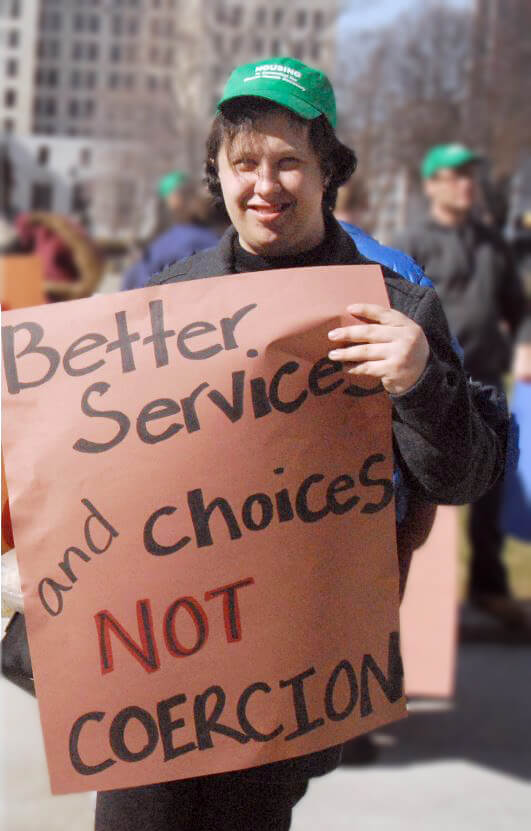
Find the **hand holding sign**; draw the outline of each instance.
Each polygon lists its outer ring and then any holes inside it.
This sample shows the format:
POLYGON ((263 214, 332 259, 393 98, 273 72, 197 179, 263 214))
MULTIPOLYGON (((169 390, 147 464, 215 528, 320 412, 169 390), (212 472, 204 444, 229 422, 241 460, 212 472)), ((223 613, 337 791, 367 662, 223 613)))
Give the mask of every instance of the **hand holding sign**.
POLYGON ((380 379, 386 391, 392 394, 401 394, 412 388, 424 372, 429 356, 430 349, 425 335, 421 327, 401 312, 374 304, 353 304, 346 309, 352 315, 375 323, 364 323, 333 330, 328 334, 331 341, 344 341, 358 345, 331 350, 329 359, 354 362, 355 366, 348 370, 350 374, 371 376, 380 379))

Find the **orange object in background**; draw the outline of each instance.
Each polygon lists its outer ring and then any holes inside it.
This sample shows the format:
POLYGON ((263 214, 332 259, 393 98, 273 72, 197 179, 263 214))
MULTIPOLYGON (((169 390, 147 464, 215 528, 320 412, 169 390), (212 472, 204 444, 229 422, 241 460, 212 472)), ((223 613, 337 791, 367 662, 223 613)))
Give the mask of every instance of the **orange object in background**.
POLYGON ((404 664, 404 679, 406 693, 410 696, 449 698, 454 694, 457 648, 457 622, 458 600, 457 574, 458 552, 458 508, 451 506, 438 506, 433 527, 425 543, 414 553, 404 598, 400 610, 401 647, 404 664))
POLYGON ((1 477, 2 499, 1 522, 1 552, 2 554, 14 547, 14 543, 12 526, 7 491, 7 486, 4 467, 3 457, 2 455, 1 464, 1 477))
MULTIPOLYGON (((37 255, 9 255, 0 257, 0 305, 3 311, 39 305, 45 302, 43 291, 43 268, 41 260, 37 255)), ((2 553, 14 547, 13 535, 3 461, 2 457, 1 469, 2 479, 2 501, 1 524, 2 531, 1 546, 2 553)))
POLYGON ((134 786, 256 766, 333 746, 405 715, 398 636, 398 571, 392 479, 391 407, 387 394, 370 378, 351 385, 351 376, 328 360, 328 331, 346 320, 345 308, 354 300, 389 305, 378 266, 339 266, 219 277, 7 313, 4 319, 4 448, 31 653, 53 791, 58 793, 134 786), (30 331, 41 339, 21 356, 30 331))
POLYGON ((0 303, 3 311, 39 305, 45 302, 43 287, 43 267, 40 257, 34 254, 13 254, 15 255, 0 256, 0 303))

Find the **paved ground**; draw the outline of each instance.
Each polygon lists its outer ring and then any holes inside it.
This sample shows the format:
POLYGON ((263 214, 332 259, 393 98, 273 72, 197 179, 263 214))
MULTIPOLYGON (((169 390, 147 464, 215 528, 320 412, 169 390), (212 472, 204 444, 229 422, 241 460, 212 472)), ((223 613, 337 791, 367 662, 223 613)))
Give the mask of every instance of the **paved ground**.
MULTIPOLYGON (((375 734, 380 751, 379 762, 365 768, 343 766, 333 774, 311 784, 309 792, 294 813, 293 831, 460 831, 524 831, 528 828, 531 804, 531 754, 529 704, 531 689, 531 647, 527 645, 468 643, 461 647, 456 698, 452 706, 438 706, 433 702, 413 702, 410 718, 375 734)), ((94 801, 91 794, 57 797, 49 796, 36 701, 2 679, 0 683, 0 700, 3 734, 0 739, 4 764, 2 776, 4 817, 0 824, 4 831, 91 831, 94 801)))

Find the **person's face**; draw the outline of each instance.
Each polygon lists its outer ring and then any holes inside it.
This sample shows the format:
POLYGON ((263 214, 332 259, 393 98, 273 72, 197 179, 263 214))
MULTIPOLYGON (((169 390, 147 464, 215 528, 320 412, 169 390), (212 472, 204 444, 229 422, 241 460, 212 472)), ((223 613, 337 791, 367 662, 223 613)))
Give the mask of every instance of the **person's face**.
POLYGON ((432 204, 445 210, 466 213, 472 208, 477 195, 477 165, 473 163, 468 163, 455 168, 447 168, 441 169, 432 177, 425 182, 425 191, 432 204))
POLYGON ((166 204, 170 212, 175 219, 180 219, 185 207, 185 201, 183 191, 179 189, 176 189, 169 194, 166 198, 166 204))
POLYGON ((239 235, 240 244, 249 252, 266 256, 278 256, 301 253, 318 245, 324 237, 324 223, 322 209, 322 200, 325 187, 318 159, 309 142, 309 124, 299 125, 282 113, 271 113, 259 120, 252 131, 239 133, 228 148, 225 140, 220 150, 217 161, 219 178, 227 211, 239 235))

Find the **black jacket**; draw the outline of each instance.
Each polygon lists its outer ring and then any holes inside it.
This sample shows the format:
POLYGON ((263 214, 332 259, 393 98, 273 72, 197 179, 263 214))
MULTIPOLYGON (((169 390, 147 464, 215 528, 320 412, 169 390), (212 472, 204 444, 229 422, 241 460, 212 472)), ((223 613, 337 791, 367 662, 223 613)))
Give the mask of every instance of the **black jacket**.
POLYGON ((453 334, 457 337, 464 351, 465 368, 474 377, 488 383, 500 383, 501 374, 509 369, 512 341, 526 313, 526 302, 522 284, 515 268, 509 247, 495 230, 473 219, 456 228, 442 226, 430 218, 399 234, 394 241, 395 245, 409 254, 420 264, 436 288, 453 334), (503 329, 500 325, 503 320, 509 329, 503 329))
MULTIPOLYGON (((499 476, 503 468, 505 422, 503 412, 485 396, 484 408, 491 418, 485 419, 474 405, 474 398, 480 399, 483 391, 468 384, 460 362, 452 348, 447 322, 435 291, 428 287, 413 285, 382 265, 383 274, 391 306, 409 316, 423 328, 431 348, 430 358, 422 376, 412 389, 401 395, 391 396, 393 407, 393 436, 395 447, 414 494, 423 503, 463 504, 478 499, 499 476)), ((185 260, 168 266, 160 273, 152 277, 150 285, 180 282, 234 273, 233 244, 237 234, 234 228, 229 228, 215 249, 200 252, 185 260)), ((327 773, 339 764, 342 747, 338 746, 320 752, 251 769, 240 774, 252 781, 283 780, 287 777, 306 778, 327 773)), ((333 218, 327 218, 327 233, 331 235, 330 255, 322 265, 373 264, 359 253, 352 240, 333 218)), ((412 549, 426 536, 413 523, 409 528, 414 543, 398 539, 398 545, 407 551, 405 567, 401 562, 401 576, 406 572, 412 549)))

